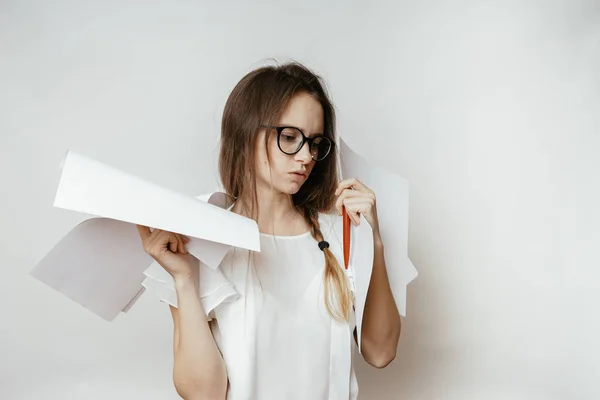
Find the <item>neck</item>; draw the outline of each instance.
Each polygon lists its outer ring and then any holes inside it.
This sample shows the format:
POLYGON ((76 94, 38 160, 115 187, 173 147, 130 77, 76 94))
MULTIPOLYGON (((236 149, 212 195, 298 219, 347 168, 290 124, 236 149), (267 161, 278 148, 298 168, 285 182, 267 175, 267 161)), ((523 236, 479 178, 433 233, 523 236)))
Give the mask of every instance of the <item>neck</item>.
POLYGON ((261 233, 276 235, 289 236, 301 234, 307 231, 308 227, 302 215, 298 212, 294 206, 290 195, 283 193, 277 192, 270 188, 257 188, 257 196, 258 204, 256 204, 254 216, 250 214, 252 199, 248 197, 241 205, 239 201, 234 206, 233 211, 257 221, 258 227, 261 233))

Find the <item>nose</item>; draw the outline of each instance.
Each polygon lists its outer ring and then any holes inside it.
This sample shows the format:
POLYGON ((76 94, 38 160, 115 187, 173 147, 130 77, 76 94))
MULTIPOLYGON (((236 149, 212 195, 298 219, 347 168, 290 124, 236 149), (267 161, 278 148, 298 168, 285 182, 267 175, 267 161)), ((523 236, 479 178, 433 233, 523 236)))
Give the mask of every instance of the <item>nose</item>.
POLYGON ((300 150, 296 154, 296 159, 304 164, 309 164, 312 160, 312 155, 311 155, 308 142, 305 142, 300 150))

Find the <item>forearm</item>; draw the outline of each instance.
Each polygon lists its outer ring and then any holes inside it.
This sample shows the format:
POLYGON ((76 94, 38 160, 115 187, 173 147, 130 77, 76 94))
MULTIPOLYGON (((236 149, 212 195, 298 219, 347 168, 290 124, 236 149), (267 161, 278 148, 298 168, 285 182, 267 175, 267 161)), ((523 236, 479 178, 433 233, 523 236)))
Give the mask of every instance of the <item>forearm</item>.
POLYGON ((186 400, 207 398, 212 399, 225 399, 227 380, 227 374, 224 362, 212 335, 206 316, 199 299, 198 290, 198 280, 194 278, 175 279, 178 303, 178 336, 176 342, 173 378, 178 392, 186 400))
POLYGON ((380 238, 376 236, 375 243, 373 268, 364 310, 361 340, 362 352, 366 361, 377 367, 385 367, 395 358, 401 327, 401 321, 388 279, 385 261, 383 244, 380 238))

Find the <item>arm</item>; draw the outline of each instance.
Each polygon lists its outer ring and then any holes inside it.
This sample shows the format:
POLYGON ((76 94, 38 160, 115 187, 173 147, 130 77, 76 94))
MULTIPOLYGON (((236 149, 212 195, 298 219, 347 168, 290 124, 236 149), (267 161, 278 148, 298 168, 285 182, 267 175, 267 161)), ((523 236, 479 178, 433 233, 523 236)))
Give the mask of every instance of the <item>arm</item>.
POLYGON ((174 324, 174 361, 173 378, 175 387, 179 395, 186 400, 215 399, 226 399, 227 373, 223 359, 213 337, 204 311, 199 300, 197 279, 189 277, 175 278, 175 285, 178 301, 178 308, 170 306, 174 324))
POLYGON ((194 261, 184 246, 189 242, 189 238, 181 235, 142 225, 137 226, 144 250, 150 255, 173 277, 177 298, 178 308, 170 307, 174 324, 174 359, 173 378, 176 390, 185 400, 225 399, 227 386, 227 374, 224 362, 215 342, 199 297, 199 277, 198 260, 194 261))
POLYGON ((362 214, 372 228, 374 243, 374 258, 371 278, 367 294, 362 322, 361 347, 363 357, 370 365, 380 368, 387 366, 395 357, 401 329, 401 321, 389 283, 384 255, 384 248, 379 229, 375 193, 354 177, 339 183, 335 193, 338 198, 336 202, 336 208, 341 216, 344 212, 343 207, 354 224, 359 225, 362 214))
POLYGON ((373 269, 369 286, 364 310, 361 341, 362 353, 365 360, 374 367, 381 368, 387 366, 395 357, 401 329, 401 320, 391 290, 386 269, 383 243, 378 233, 374 231, 374 258, 373 269))

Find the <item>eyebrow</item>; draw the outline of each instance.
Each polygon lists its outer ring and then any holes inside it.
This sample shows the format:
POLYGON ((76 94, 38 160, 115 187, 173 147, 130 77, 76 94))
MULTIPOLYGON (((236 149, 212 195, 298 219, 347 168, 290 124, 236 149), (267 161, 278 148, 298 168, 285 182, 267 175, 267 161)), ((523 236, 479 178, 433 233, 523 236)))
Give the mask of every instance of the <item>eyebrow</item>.
POLYGON ((323 132, 313 133, 308 133, 308 134, 302 129, 301 128, 291 124, 280 123, 282 124, 278 124, 278 126, 283 127, 289 127, 297 129, 304 133, 307 137, 312 137, 321 135, 325 135, 324 134, 323 132))

